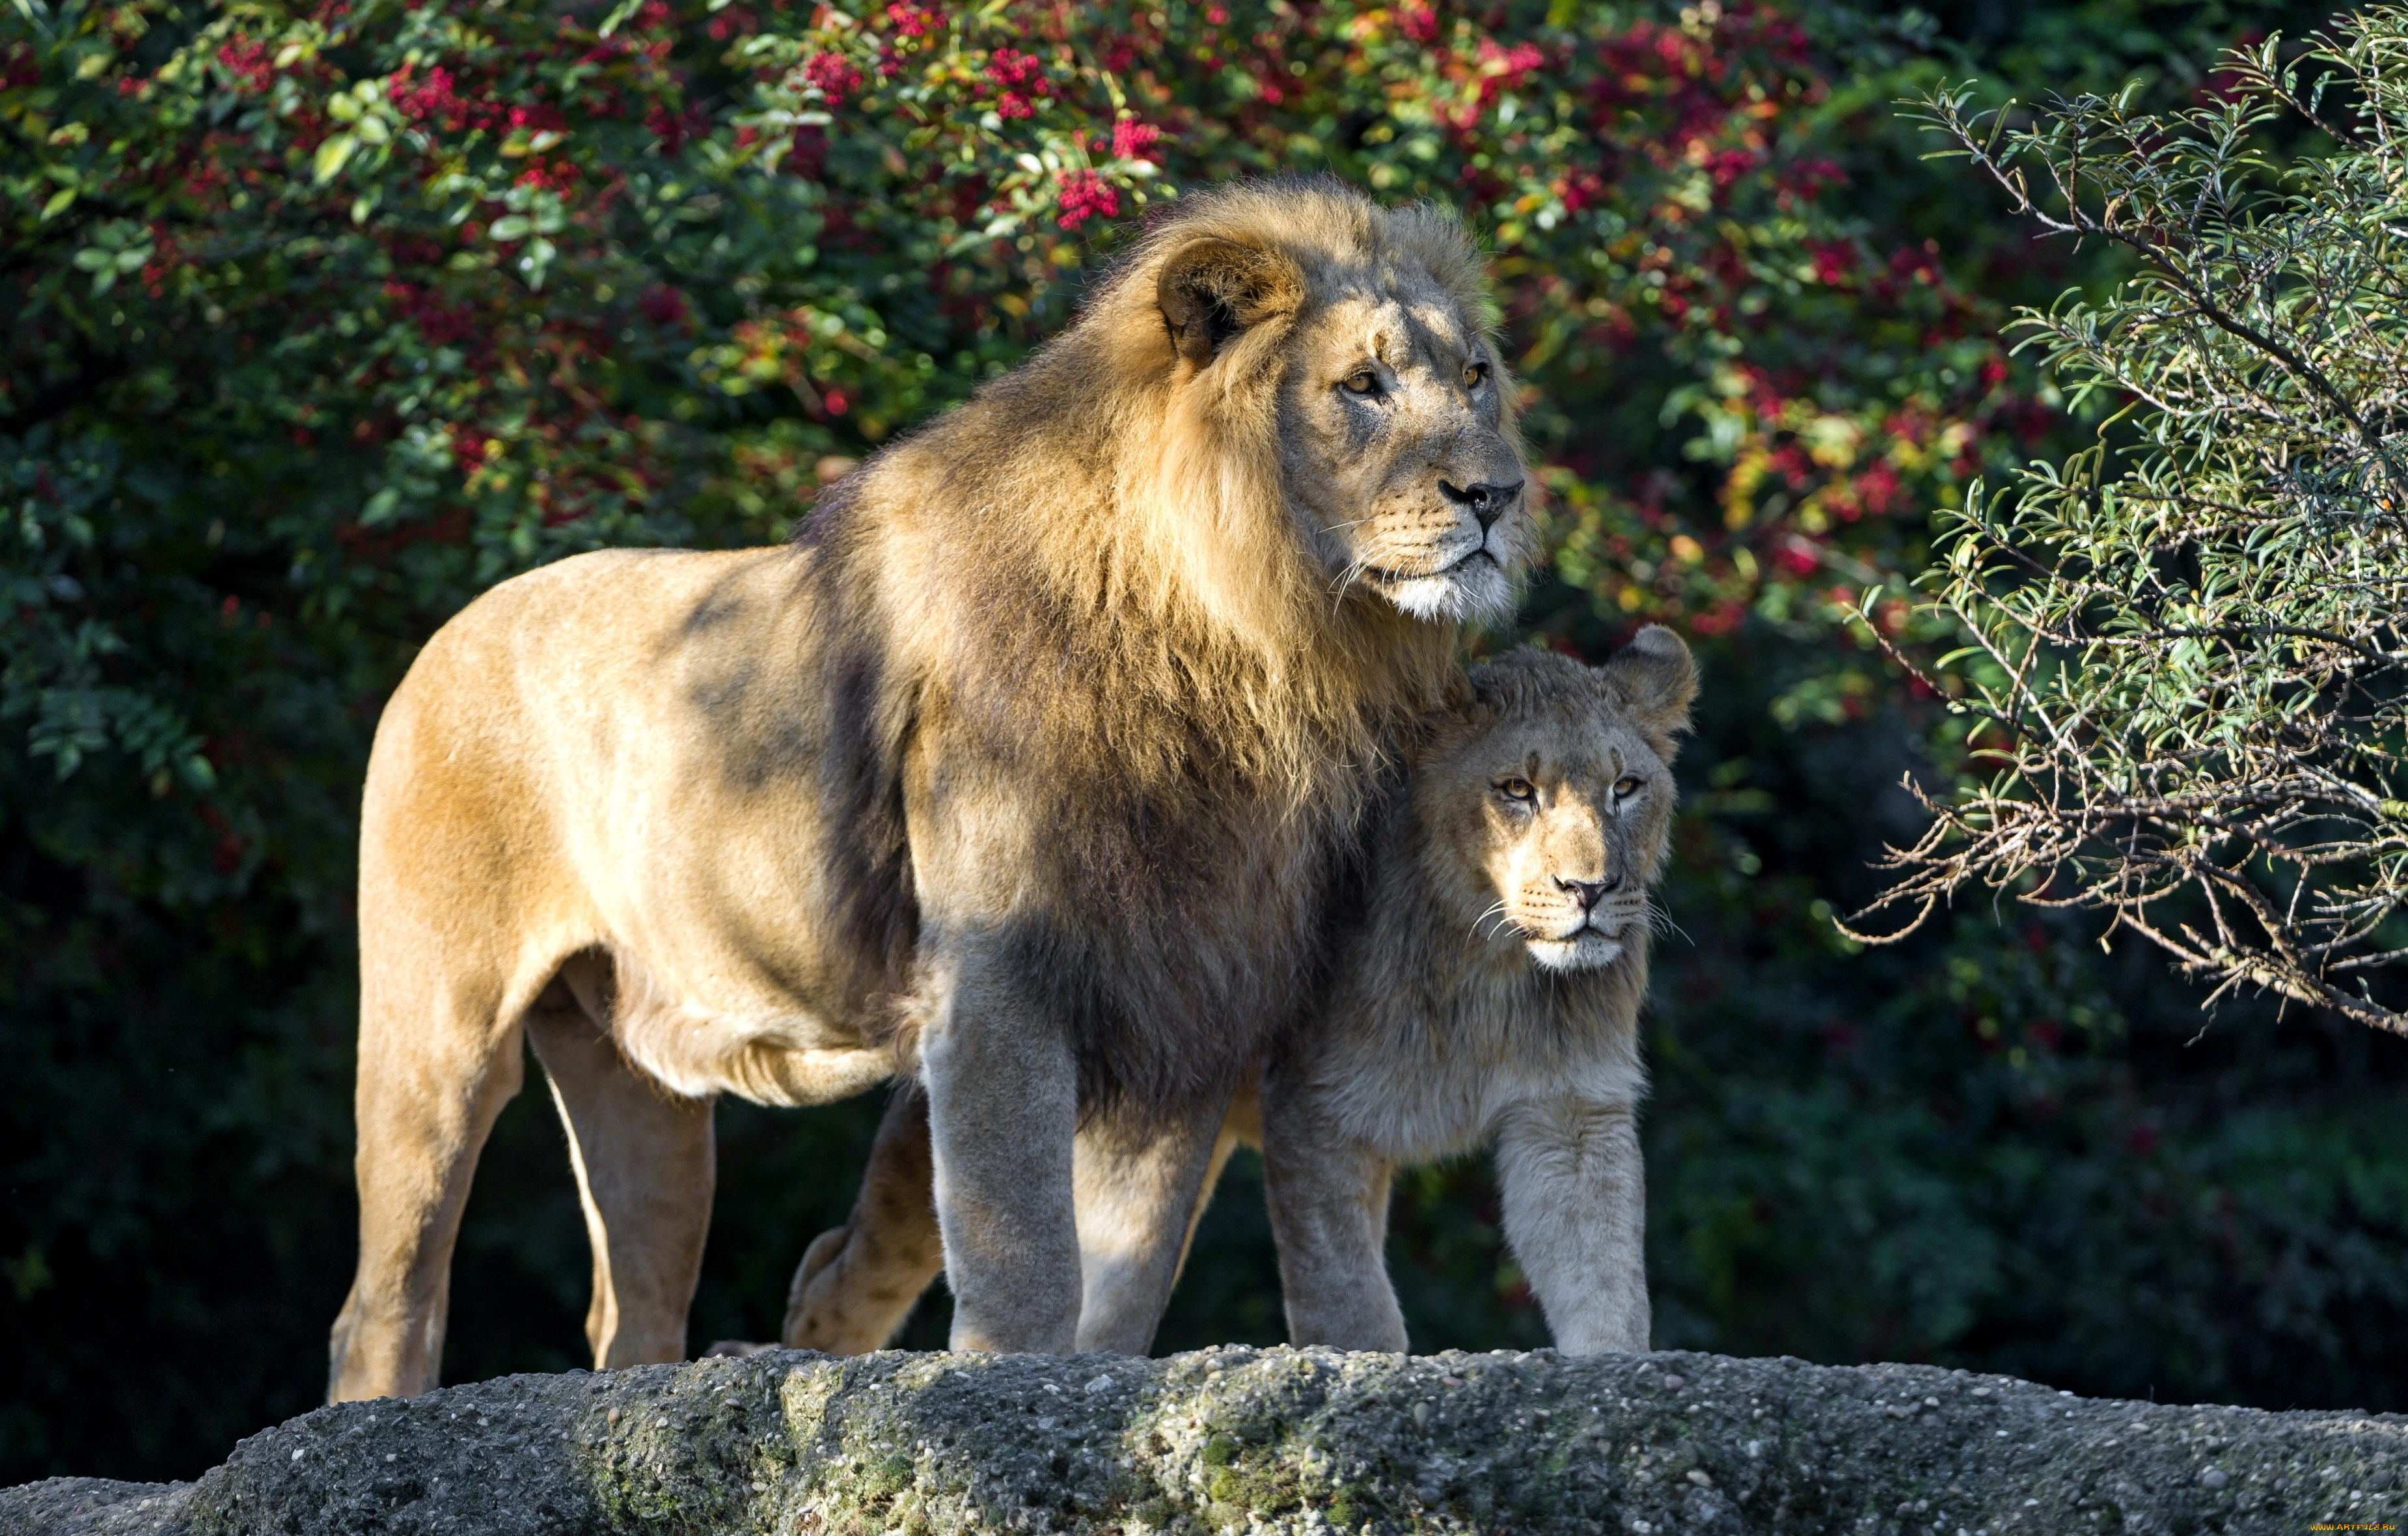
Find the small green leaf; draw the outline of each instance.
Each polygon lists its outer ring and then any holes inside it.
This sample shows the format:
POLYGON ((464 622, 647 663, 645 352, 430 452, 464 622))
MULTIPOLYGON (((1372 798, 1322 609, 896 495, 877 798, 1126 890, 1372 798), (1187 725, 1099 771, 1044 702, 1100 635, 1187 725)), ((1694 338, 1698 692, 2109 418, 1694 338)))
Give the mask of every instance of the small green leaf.
POLYGON ((313 167, 316 180, 322 185, 338 174, 356 148, 357 140, 351 134, 341 134, 330 137, 320 146, 315 155, 313 167))

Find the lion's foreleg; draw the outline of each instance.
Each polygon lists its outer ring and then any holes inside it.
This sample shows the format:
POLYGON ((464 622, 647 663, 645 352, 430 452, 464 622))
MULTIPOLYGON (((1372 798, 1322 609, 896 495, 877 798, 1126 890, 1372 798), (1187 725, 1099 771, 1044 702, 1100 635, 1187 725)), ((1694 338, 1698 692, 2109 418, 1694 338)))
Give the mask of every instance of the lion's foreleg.
MULTIPOLYGON (((597 1370, 685 1358, 687 1313, 697 1285, 715 1184, 711 1100, 677 1097, 631 1067, 605 1030, 607 1000, 597 1020, 580 1000, 608 994, 594 985, 577 985, 575 999, 555 983, 528 1013, 527 1029, 566 1130, 592 1248, 593 1282, 586 1329, 597 1370)), ((568 962, 571 968, 606 964, 581 955, 568 962)))
POLYGON ((935 1209, 926 1095, 914 1084, 904 1083, 891 1096, 865 1170, 862 1187, 845 1225, 820 1234, 804 1256, 792 1283, 781 1341, 787 1346, 851 1356, 879 1349, 901 1327, 918 1299, 943 1268, 942 1242, 935 1209))
POLYGON ((1074 1151, 1074 1180, 1083 1292, 1076 1342, 1079 1350, 1141 1355, 1148 1353, 1206 1199, 1211 1176, 1217 1174, 1235 1139, 1222 1134, 1226 1102, 1215 1098, 1168 1115, 1122 1116, 1090 1125, 1079 1134, 1074 1151))
POLYGON ((1644 1182, 1634 1104, 1566 1098, 1517 1106, 1502 1119, 1498 1144, 1506 1240, 1541 1303, 1560 1350, 1572 1355, 1647 1350, 1652 1314, 1644 1268, 1644 1182))
POLYGON ((1071 1049, 1055 1022, 1035 1015, 1016 987, 983 974, 976 963, 954 973, 922 1042, 923 1080, 928 1094, 935 1188, 947 1276, 955 1301, 951 1343, 956 1349, 1065 1354, 1075 1345, 1081 1299, 1081 1274, 1072 1186, 1072 1146, 1077 1122, 1077 1070, 1071 1049))
MULTIPOLYGON (((1189 1167, 1201 1128, 1182 1119, 1180 1135, 1131 1147, 1101 1127, 1081 1133, 1074 1151, 1074 1177, 1082 1260, 1082 1298, 1077 1348, 1144 1354, 1217 1179, 1235 1145, 1260 1141, 1250 1096, 1208 1141, 1200 1178, 1189 1167)), ((907 1086, 891 1100, 874 1143, 860 1193, 846 1222, 814 1239, 794 1275, 782 1340, 785 1346, 859 1355, 881 1347, 902 1324, 917 1299, 942 1270, 944 1256, 933 1201, 925 1095, 907 1086)))
POLYGON ((1385 1156, 1343 1132, 1312 1084, 1275 1070, 1265 1075, 1261 1094, 1266 1194, 1277 1252, 1292 1344, 1325 1344, 1351 1350, 1404 1351, 1408 1341, 1401 1311, 1387 1275, 1383 1253, 1392 1165, 1385 1156))

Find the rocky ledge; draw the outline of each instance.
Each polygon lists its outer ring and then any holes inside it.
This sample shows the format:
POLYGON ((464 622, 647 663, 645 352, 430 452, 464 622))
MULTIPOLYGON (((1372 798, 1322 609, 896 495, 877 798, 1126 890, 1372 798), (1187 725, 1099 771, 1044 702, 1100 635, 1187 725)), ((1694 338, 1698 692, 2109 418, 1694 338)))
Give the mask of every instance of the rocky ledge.
POLYGON ((1845 1368, 1679 1354, 1566 1359, 1549 1352, 1416 1357, 1235 1347, 1161 1359, 883 1354, 844 1360, 793 1351, 599 1373, 517 1377, 313 1412, 241 1442, 227 1461, 192 1484, 143 1485, 62 1478, 0 1492, 0 1533, 457 1533, 775 1532, 780 1536, 945 1532, 1370 1531, 1939 1533, 1953 1536, 2389 1530, 2408 1523, 2408 1417, 2090 1401, 2006 1378, 1903 1365, 1845 1368))

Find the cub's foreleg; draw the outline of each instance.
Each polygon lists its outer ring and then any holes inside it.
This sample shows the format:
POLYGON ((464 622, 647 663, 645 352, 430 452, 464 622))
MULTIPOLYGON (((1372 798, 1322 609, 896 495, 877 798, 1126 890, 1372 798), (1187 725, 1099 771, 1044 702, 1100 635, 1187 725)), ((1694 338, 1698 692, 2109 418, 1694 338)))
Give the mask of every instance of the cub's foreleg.
POLYGON ((784 1346, 855 1356, 881 1348, 903 1324, 915 1302, 943 1268, 942 1243, 933 1197, 927 1097, 916 1084, 907 1082, 895 1088, 881 1123, 853 1209, 844 1224, 823 1233, 810 1243, 793 1279, 781 1337, 784 1346))
POLYGON ((712 1100, 674 1095, 629 1064, 608 1032, 612 999, 607 955, 589 952, 572 957, 527 1013, 527 1035, 547 1074, 566 1135, 592 1250, 593 1279, 586 1329, 597 1370, 685 1358, 687 1314, 696 1285, 709 1227, 714 1183, 712 1100))
POLYGON ((1266 1196, 1276 1245, 1291 1342, 1396 1353, 1407 1349, 1407 1337, 1401 1311, 1386 1271, 1383 1250, 1393 1163, 1384 1155, 1349 1136, 1339 1125, 1314 1084, 1274 1069, 1264 1074, 1261 1094, 1266 1196))
POLYGON ((1499 1122, 1497 1158, 1501 1176, 1505 1239, 1541 1303, 1559 1349, 1572 1355, 1647 1350, 1651 1317, 1644 1265, 1644 1185, 1634 1104, 1627 1100, 1601 1102, 1567 1097, 1521 1102, 1508 1110, 1499 1122))

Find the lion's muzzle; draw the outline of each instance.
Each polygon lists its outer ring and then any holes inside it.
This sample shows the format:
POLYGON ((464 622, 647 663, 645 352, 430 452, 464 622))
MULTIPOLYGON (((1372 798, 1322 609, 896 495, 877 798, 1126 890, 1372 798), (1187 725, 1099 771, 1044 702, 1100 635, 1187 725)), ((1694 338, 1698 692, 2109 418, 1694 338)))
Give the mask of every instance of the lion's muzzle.
POLYGON ((1525 482, 1519 479, 1507 485, 1484 481, 1459 488, 1442 477, 1439 481, 1439 489, 1445 499, 1466 510, 1477 523, 1484 538, 1500 516, 1519 501, 1525 482))
POLYGON ((1424 561, 1394 559, 1363 566, 1359 573, 1405 612, 1429 619, 1492 619, 1503 616, 1513 599, 1509 572, 1519 566, 1519 520, 1508 517, 1522 505, 1525 481, 1476 481, 1460 486, 1442 475, 1437 481, 1449 527, 1429 542, 1424 570, 1411 569, 1424 561))

